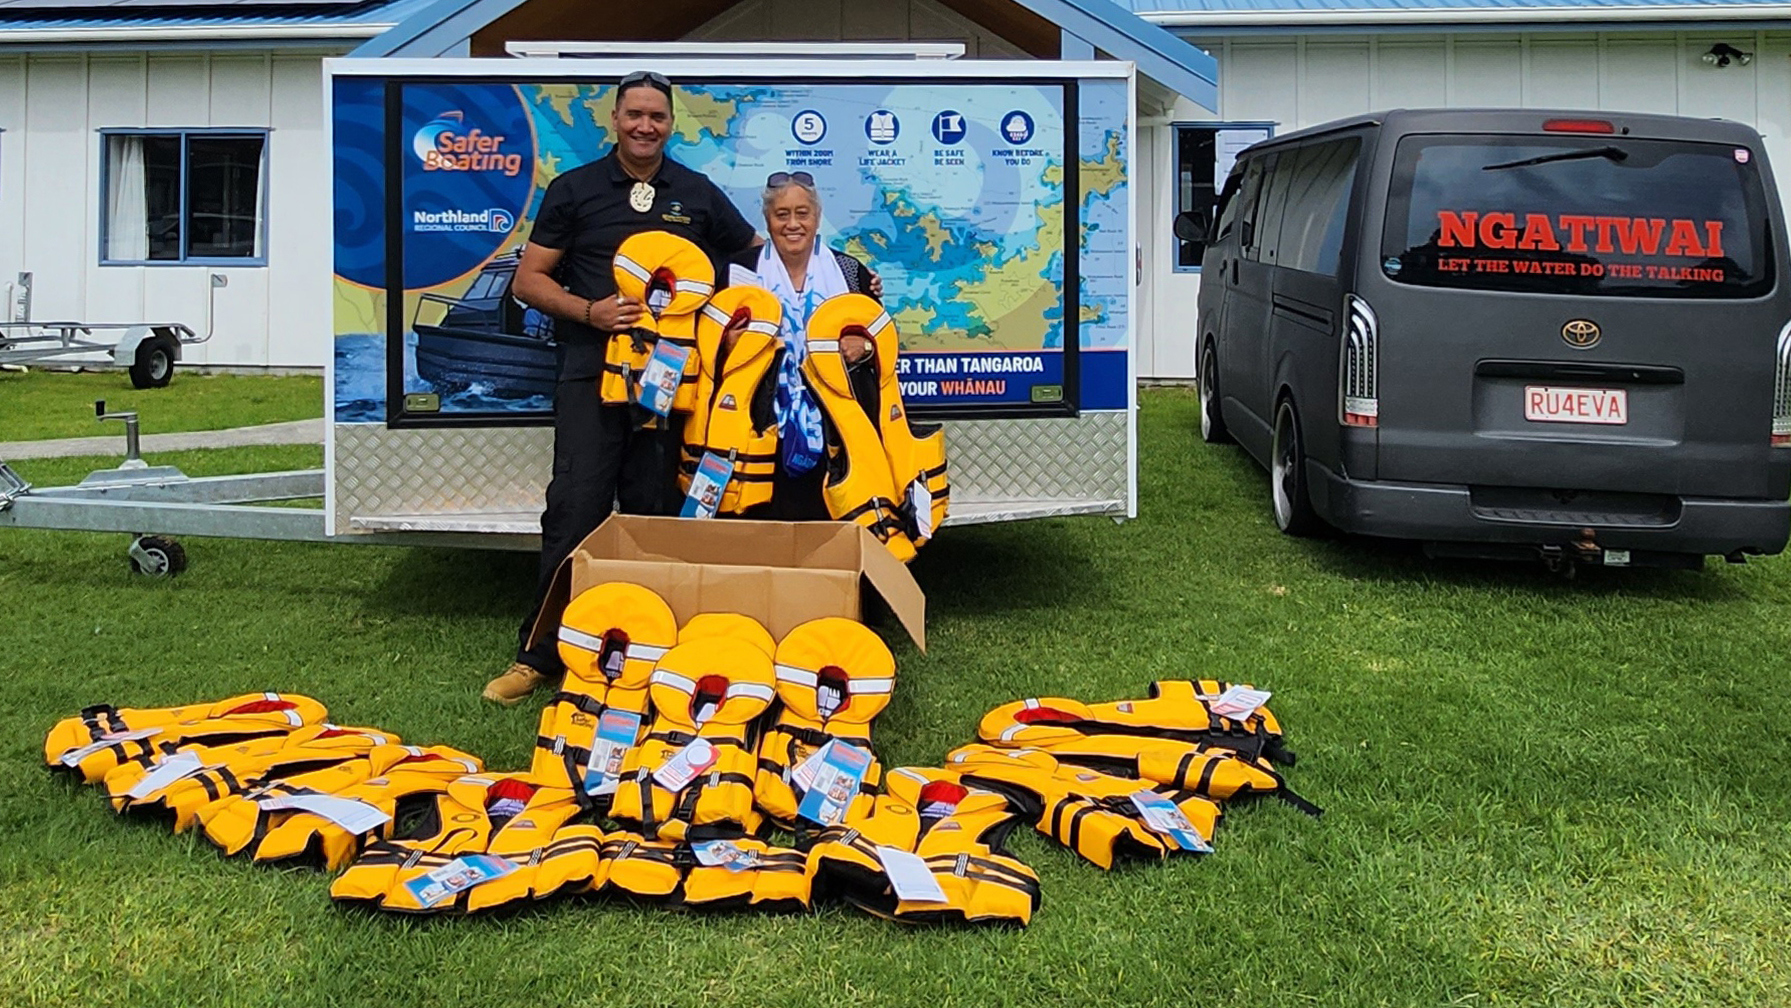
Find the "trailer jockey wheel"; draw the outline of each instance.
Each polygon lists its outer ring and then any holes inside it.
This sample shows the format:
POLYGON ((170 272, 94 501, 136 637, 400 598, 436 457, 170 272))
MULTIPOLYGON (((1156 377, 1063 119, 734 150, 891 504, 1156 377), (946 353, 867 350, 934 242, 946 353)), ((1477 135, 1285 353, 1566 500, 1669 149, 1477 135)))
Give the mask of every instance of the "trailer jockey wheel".
POLYGON ((129 550, 130 565, 133 573, 156 578, 171 578, 187 569, 187 558, 182 546, 175 539, 159 536, 140 536, 134 540, 129 550))
POLYGON ((173 377, 175 361, 178 354, 178 342, 170 335, 159 331, 155 335, 137 345, 135 359, 128 369, 133 387, 138 389, 167 387, 173 377))

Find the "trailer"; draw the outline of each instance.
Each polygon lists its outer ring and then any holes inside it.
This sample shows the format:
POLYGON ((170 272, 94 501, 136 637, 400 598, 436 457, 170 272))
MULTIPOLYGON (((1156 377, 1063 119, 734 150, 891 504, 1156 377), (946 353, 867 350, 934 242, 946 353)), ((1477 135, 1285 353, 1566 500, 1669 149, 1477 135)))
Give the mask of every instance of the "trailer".
POLYGON ((884 279, 884 302, 901 335, 901 392, 912 416, 945 424, 952 488, 951 526, 1068 515, 1136 516, 1136 208, 1130 174, 1137 89, 1133 64, 1117 61, 969 61, 934 52, 860 54, 852 60, 798 46, 706 44, 712 58, 637 55, 621 60, 531 44, 531 56, 506 59, 328 59, 325 100, 334 180, 334 351, 327 366, 324 469, 207 481, 113 473, 88 488, 0 489, 0 524, 110 530, 149 535, 217 535, 366 544, 433 544, 535 550, 551 455, 551 324, 510 297, 507 285, 548 181, 606 151, 615 80, 645 64, 673 79, 675 124, 668 155, 708 175, 756 223, 764 179, 780 169, 809 171, 823 200, 822 240, 863 260, 884 279), (253 507, 250 502, 322 495, 323 509, 253 507))
MULTIPOLYGON (((13 316, 0 324, 0 365, 82 365, 109 364, 127 369, 134 388, 164 388, 172 379, 174 366, 182 356, 182 347, 208 341, 212 337, 214 312, 209 298, 205 331, 199 334, 183 321, 101 322, 66 320, 37 321, 31 318, 32 273, 26 270, 8 285, 7 301, 13 316)), ((227 275, 215 272, 210 279, 211 292, 227 285, 227 275)))

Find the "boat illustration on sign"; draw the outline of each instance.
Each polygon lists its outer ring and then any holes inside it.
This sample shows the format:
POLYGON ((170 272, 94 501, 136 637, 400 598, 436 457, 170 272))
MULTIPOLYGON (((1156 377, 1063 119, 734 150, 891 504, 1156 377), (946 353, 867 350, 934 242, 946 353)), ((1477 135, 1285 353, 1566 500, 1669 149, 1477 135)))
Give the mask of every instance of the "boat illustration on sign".
POLYGON ((410 326, 416 335, 416 364, 418 375, 444 394, 472 390, 497 398, 514 399, 553 395, 556 370, 556 351, 551 318, 518 302, 509 294, 520 254, 519 250, 493 258, 459 297, 424 292, 421 296, 410 326))

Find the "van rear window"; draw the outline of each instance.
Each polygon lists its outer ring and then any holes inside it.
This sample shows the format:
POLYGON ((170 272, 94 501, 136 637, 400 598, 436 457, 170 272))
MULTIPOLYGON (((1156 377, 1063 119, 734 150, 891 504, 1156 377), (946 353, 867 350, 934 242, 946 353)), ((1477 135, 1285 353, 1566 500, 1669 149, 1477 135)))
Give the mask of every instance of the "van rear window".
POLYGON ((1766 199, 1753 153, 1747 148, 1707 143, 1635 139, 1624 136, 1408 136, 1397 147, 1383 241, 1381 270, 1393 281, 1424 286, 1556 294, 1688 298, 1752 298, 1768 293, 1775 283, 1766 199))

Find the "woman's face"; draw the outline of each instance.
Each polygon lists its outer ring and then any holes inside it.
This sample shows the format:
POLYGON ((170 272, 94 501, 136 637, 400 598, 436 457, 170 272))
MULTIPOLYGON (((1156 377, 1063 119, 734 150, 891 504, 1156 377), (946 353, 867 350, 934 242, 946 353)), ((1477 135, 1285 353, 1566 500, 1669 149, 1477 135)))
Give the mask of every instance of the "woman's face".
POLYGON ((813 246, 818 224, 815 201, 811 193, 800 185, 791 184, 781 187, 767 211, 767 230, 771 240, 778 251, 785 259, 808 255, 813 246))

